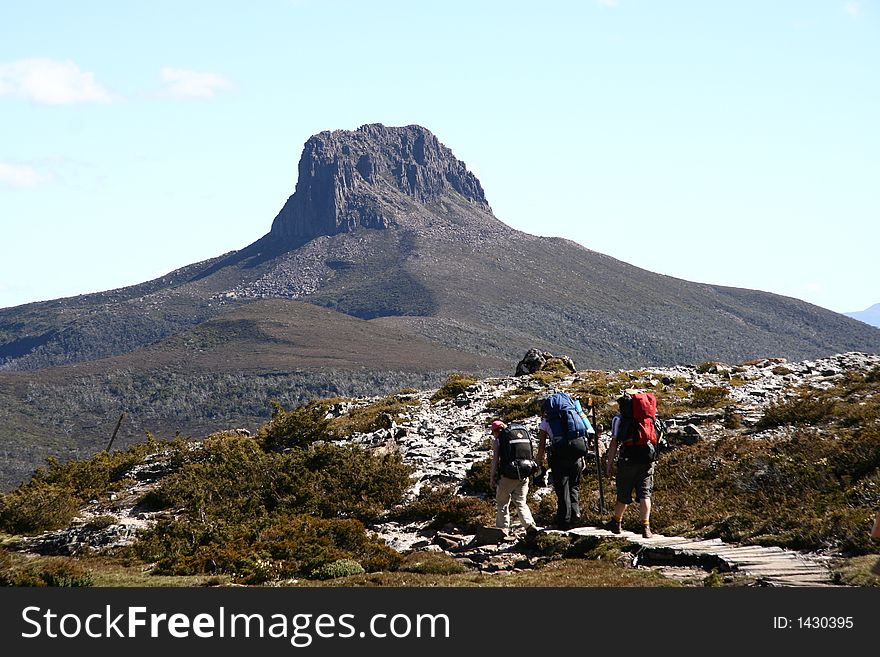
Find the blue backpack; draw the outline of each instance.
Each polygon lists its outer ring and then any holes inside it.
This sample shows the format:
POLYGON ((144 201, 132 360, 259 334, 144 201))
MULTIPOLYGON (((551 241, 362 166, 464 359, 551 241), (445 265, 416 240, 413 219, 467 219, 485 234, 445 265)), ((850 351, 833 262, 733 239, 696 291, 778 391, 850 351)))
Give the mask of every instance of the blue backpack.
POLYGON ((584 419, 580 403, 564 392, 559 392, 553 394, 544 401, 543 409, 546 415, 551 430, 554 450, 560 449, 573 458, 578 458, 587 454, 586 434, 593 431, 588 420, 584 419))

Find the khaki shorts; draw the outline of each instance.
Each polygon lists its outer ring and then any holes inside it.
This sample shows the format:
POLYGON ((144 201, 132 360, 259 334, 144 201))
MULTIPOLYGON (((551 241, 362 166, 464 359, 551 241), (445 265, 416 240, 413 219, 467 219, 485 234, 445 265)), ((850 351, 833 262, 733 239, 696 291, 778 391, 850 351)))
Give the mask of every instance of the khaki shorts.
POLYGON ((651 498, 653 486, 654 463, 636 463, 618 462, 618 467, 616 481, 617 501, 626 504, 632 503, 632 491, 636 491, 635 501, 651 498))

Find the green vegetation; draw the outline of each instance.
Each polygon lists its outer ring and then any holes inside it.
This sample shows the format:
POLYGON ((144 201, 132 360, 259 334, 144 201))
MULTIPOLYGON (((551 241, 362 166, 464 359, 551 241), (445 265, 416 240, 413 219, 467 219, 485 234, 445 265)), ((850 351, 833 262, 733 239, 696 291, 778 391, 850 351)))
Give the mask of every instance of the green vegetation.
POLYGON ((431 402, 435 402, 448 399, 453 399, 464 392, 471 386, 475 384, 479 381, 476 377, 467 374, 457 373, 449 376, 447 380, 434 394, 431 398, 431 402))
POLYGON ((39 557, 31 559, 26 559, 0 548, 0 586, 37 587, 85 587, 92 586, 94 581, 89 572, 77 563, 69 559, 54 557, 39 557))
POLYGON ((257 435, 258 440, 262 442, 264 449, 276 451, 292 448, 302 448, 318 441, 326 439, 330 433, 330 422, 327 418, 326 406, 319 402, 314 402, 300 406, 290 411, 284 410, 278 402, 272 402, 273 411, 271 420, 262 427, 257 435))
POLYGON ((442 575, 450 575, 468 572, 468 569, 455 559, 446 553, 441 553, 425 551, 413 552, 405 556, 399 567, 400 571, 411 573, 442 575))
MULTIPOLYGON (((539 568, 498 578, 474 573, 449 555, 427 552, 397 553, 364 529, 376 521, 423 522, 428 528, 470 530, 495 523, 487 459, 477 459, 466 473, 463 493, 448 485, 424 486, 415 501, 403 505, 411 471, 398 454, 380 456, 355 446, 329 442, 359 427, 376 427, 408 409, 407 397, 390 396, 369 403, 357 402, 345 413, 330 419, 329 407, 348 400, 329 399, 286 410, 276 404, 272 418, 252 438, 232 432, 211 435, 200 444, 150 439, 129 449, 64 464, 52 461, 16 490, 0 497, 0 531, 17 536, 65 526, 86 501, 106 498, 131 483, 140 463, 170 471, 140 502, 144 508, 166 513, 131 546, 71 559, 28 558, 0 549, 0 585, 28 586, 163 585, 261 584, 380 586, 655 586, 671 584, 653 573, 632 573, 618 567, 627 557, 623 542, 542 534, 526 543, 539 568)), ((652 525, 657 532, 831 553, 850 557, 834 574, 841 583, 876 586, 876 545, 866 535, 880 502, 880 369, 865 374, 849 373, 827 390, 806 388, 768 409, 757 427, 734 439, 705 440, 664 451, 656 473, 652 525)), ((589 524, 604 524, 614 500, 613 482, 604 481, 605 513, 600 514, 595 462, 589 459, 582 486, 582 515, 589 524)), ((656 392, 684 408, 728 401, 723 388, 693 388, 668 382, 656 392)), ((497 400, 493 411, 506 419, 534 416, 536 393, 530 389, 497 400)), ((610 412, 614 405, 594 393, 603 385, 617 393, 617 375, 579 381, 574 393, 582 399, 592 396, 610 412)), ((538 524, 547 525, 554 519, 556 502, 552 491, 539 498, 530 490, 530 504, 538 524)), ((721 573, 708 573, 696 586, 737 585, 721 573)), ((91 518, 86 525, 93 531, 108 527, 116 518, 107 515, 91 518)), ((742 419, 728 406, 724 425, 736 429, 742 419)), ((637 515, 632 508, 623 521, 627 529, 637 530, 637 515)))
POLYGON ((63 465, 56 459, 50 459, 46 468, 38 469, 30 480, 15 490, 0 497, 0 530, 15 534, 32 534, 60 528, 68 525, 81 505, 89 500, 104 497, 124 484, 132 467, 142 462, 144 458, 166 450, 169 454, 178 453, 183 447, 182 443, 159 442, 149 436, 147 441, 123 451, 111 453, 102 452, 87 460, 69 462, 63 465))
POLYGON ((534 416, 540 412, 540 407, 539 402, 540 396, 532 392, 512 392, 500 396, 487 404, 487 408, 496 416, 508 423, 534 416))
POLYGON ((698 387, 694 388, 691 394, 689 405, 694 408, 701 408, 716 407, 729 400, 729 393, 726 388, 718 386, 711 386, 702 388, 698 387))
MULTIPOLYGON (((369 571, 391 567, 399 557, 395 552, 367 535, 363 524, 378 519, 386 509, 400 503, 408 486, 410 470, 396 454, 378 457, 358 447, 323 444, 301 445, 282 454, 264 449, 268 441, 234 436, 221 436, 208 440, 191 454, 190 459, 148 494, 144 502, 155 509, 183 509, 176 520, 163 521, 145 532, 134 549, 139 559, 156 564, 156 572, 168 574, 231 574, 250 584, 296 576, 308 576, 325 565, 343 559, 354 559, 369 571)), ((284 417, 284 435, 299 435, 289 415, 284 417)), ((309 414, 300 416, 303 431, 311 431, 313 417, 309 414)))
POLYGON ((175 518, 162 520, 142 534, 134 546, 117 550, 120 558, 151 564, 154 573, 180 575, 228 575, 243 583, 255 584, 296 576, 325 576, 334 563, 352 559, 369 571, 393 568, 401 556, 365 532, 364 523, 373 521, 402 500, 409 483, 410 470, 396 454, 379 457, 355 446, 337 446, 318 441, 327 424, 313 404, 288 412, 277 407, 273 417, 254 439, 227 432, 208 437, 201 445, 188 447, 182 443, 160 443, 152 441, 112 455, 102 454, 88 461, 54 462, 29 482, 0 500, 0 529, 12 533, 34 532, 66 526, 81 503, 106 494, 120 485, 132 465, 148 455, 176 461, 174 471, 144 497, 142 505, 155 510, 167 509, 175 518))
POLYGON ((470 531, 480 525, 494 525, 494 503, 477 497, 456 495, 453 486, 439 486, 433 487, 425 486, 419 493, 416 500, 393 515, 394 519, 405 522, 430 520, 429 527, 439 530, 448 524, 470 531))
POLYGON ((312 571, 311 576, 314 579, 327 580, 361 574, 366 572, 359 562, 352 559, 340 559, 332 562, 326 563, 312 571))
POLYGON ((408 409, 417 404, 417 400, 399 396, 391 395, 362 406, 356 406, 344 414, 330 421, 330 430, 335 437, 342 437, 357 432, 365 433, 391 427, 391 422, 398 420, 400 416, 406 413, 408 409))

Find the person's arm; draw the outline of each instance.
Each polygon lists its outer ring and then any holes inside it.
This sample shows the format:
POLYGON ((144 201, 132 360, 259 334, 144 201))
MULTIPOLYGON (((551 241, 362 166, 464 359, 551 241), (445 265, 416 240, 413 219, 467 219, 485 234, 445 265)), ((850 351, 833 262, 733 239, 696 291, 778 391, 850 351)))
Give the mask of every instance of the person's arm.
POLYGON ((617 436, 612 437, 612 438, 606 453, 606 475, 610 478, 612 471, 613 463, 616 457, 618 447, 617 440, 617 436))
POLYGON ((538 436, 539 440, 538 449, 536 457, 536 461, 539 465, 543 467, 544 463, 546 448, 548 434, 542 428, 538 432, 538 436))
POLYGON ((492 442, 492 458, 490 468, 490 489, 496 488, 498 465, 499 452, 498 439, 493 437, 492 442))

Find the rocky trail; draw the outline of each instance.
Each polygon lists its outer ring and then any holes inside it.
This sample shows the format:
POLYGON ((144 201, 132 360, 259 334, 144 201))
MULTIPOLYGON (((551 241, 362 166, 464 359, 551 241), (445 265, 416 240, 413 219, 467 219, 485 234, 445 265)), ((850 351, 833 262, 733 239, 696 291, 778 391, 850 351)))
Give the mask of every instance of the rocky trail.
MULTIPOLYGON (((369 433, 354 435, 346 439, 376 450, 399 450, 405 461, 414 467, 410 497, 415 498, 424 486, 446 484, 461 489, 468 468, 490 456, 487 426, 494 417, 488 405, 500 396, 512 393, 541 393, 553 388, 528 375, 481 380, 453 399, 431 402, 432 390, 406 394, 411 403, 406 414, 390 419, 390 427, 369 433)), ((566 534, 572 541, 581 537, 618 538, 631 547, 620 556, 631 566, 657 569, 667 576, 694 583, 711 571, 749 579, 752 585, 779 586, 833 586, 830 557, 773 547, 729 544, 716 539, 700 539, 656 534, 648 540, 627 530, 616 536, 605 528, 584 526, 565 531, 545 530, 538 535, 566 534)), ((765 406, 796 385, 827 387, 848 368, 870 369, 880 364, 880 356, 850 353, 826 359, 781 365, 777 359, 738 368, 739 385, 731 386, 729 370, 720 364, 703 373, 692 367, 659 368, 626 373, 629 387, 646 386, 664 378, 683 379, 700 386, 726 386, 742 418, 743 430, 755 424, 765 406)), ((16 550, 43 554, 80 554, 83 550, 133 542, 136 532, 164 515, 139 509, 136 502, 167 473, 167 465, 158 454, 129 473, 135 483, 128 489, 115 494, 109 504, 94 502, 82 512, 70 528, 21 540, 16 550), (107 524, 94 521, 109 516, 113 521, 107 524)), ((388 522, 370 528, 398 551, 417 550, 443 551, 477 572, 505 574, 534 567, 547 558, 538 555, 517 525, 508 533, 488 526, 472 534, 465 534, 452 527, 432 531, 426 522, 406 524, 388 522)), ((729 437, 721 412, 714 410, 670 418, 677 431, 670 437, 688 441, 729 437)), ((574 372, 554 386, 574 384, 582 373, 574 372)), ((537 416, 522 422, 536 433, 537 416)), ((551 492, 550 487, 536 491, 539 496, 551 492)), ((366 405, 374 400, 364 399, 353 403, 366 405)))

